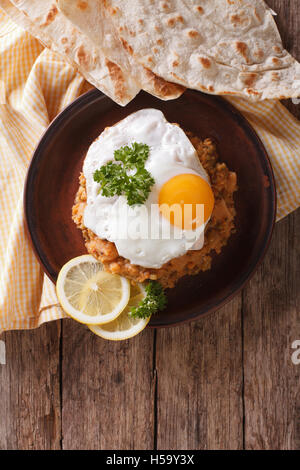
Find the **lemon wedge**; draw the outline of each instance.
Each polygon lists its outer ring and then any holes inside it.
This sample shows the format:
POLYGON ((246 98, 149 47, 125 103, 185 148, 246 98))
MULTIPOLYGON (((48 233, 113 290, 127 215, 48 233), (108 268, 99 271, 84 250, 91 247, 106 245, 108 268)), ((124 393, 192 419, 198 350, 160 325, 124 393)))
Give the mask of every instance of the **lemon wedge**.
POLYGON ((131 308, 137 306, 146 296, 145 288, 140 284, 131 286, 130 298, 127 306, 117 318, 109 323, 98 325, 88 325, 91 331, 97 335, 105 339, 117 341, 128 339, 140 333, 147 325, 151 317, 145 319, 137 318, 132 318, 129 314, 131 308))
POLYGON ((127 305, 130 297, 130 282, 125 278, 118 275, 105 272, 102 264, 91 255, 84 255, 75 258, 66 263, 61 270, 58 276, 56 287, 57 296, 61 305, 65 312, 80 323, 89 324, 100 324, 110 322, 118 317, 127 305))

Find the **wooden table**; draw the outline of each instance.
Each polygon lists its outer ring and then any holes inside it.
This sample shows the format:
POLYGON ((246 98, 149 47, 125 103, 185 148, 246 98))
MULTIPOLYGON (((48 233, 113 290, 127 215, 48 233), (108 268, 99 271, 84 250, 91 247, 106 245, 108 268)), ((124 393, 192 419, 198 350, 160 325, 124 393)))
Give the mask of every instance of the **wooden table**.
MULTIPOLYGON (((155 331, 148 329, 134 339, 120 343, 106 342, 93 335, 84 327, 70 320, 59 321, 44 325, 39 330, 10 332, 3 335, 6 345, 7 365, 0 365, 0 449, 257 449, 300 449, 300 367, 291 362, 292 342, 300 338, 299 254, 300 238, 300 209, 277 224, 270 248, 263 263, 245 289, 226 306, 211 316, 185 326, 155 331)), ((278 24, 286 47, 300 60, 300 0, 268 0, 269 5, 278 12, 278 24)), ((300 118, 300 107, 288 103, 289 108, 300 118)))

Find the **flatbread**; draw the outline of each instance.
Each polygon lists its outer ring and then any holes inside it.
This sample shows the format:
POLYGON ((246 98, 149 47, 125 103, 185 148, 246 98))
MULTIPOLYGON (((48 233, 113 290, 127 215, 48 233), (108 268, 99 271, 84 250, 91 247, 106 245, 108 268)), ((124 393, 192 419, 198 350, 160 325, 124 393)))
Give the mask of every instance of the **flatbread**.
POLYGON ((126 74, 130 74, 136 82, 138 82, 141 88, 151 94, 165 100, 173 99, 179 97, 183 92, 185 88, 181 86, 164 80, 152 72, 149 67, 137 63, 127 49, 123 47, 122 43, 113 25, 108 12, 99 0, 80 1, 68 0, 57 0, 56 3, 61 11, 74 25, 90 38, 96 46, 101 48, 109 59, 120 66, 120 67, 126 74))
POLYGON ((43 0, 17 1, 13 2, 6 0, 0 0, 0 6, 10 17, 13 21, 36 37, 47 47, 60 54, 81 72, 84 77, 93 85, 121 105, 126 105, 140 91, 140 87, 132 77, 128 74, 123 73, 119 66, 108 59, 103 52, 90 41, 88 37, 84 35, 69 22, 60 12, 52 0, 43 0))
MULTIPOLYGON (((110 18, 124 47, 137 62, 164 79, 195 89, 209 93, 238 95, 257 100, 261 99, 298 97, 300 93, 300 64, 284 49, 272 12, 262 0, 129 0, 102 0, 102 4, 110 18)), ((79 3, 88 6, 92 0, 87 0, 79 3)))
POLYGON ((279 33, 273 18, 274 12, 261 0, 86 0, 0 0, 0 6, 10 15, 13 20, 33 34, 48 47, 57 52, 78 68, 87 80, 121 105, 125 105, 142 89, 162 99, 172 99, 181 95, 186 87, 214 94, 235 95, 257 100, 274 98, 281 99, 300 96, 300 65, 283 47, 279 33))

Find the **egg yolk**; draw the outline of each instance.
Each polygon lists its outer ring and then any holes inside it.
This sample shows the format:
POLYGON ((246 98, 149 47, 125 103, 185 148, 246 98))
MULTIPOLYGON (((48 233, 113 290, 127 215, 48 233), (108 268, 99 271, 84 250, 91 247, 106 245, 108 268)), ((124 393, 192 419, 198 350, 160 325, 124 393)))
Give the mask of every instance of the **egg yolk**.
POLYGON ((213 192, 209 184, 200 176, 192 174, 180 174, 167 181, 162 187, 159 194, 159 208, 162 215, 168 219, 171 224, 186 230, 194 230, 209 219, 213 210, 214 204, 214 197, 213 192))

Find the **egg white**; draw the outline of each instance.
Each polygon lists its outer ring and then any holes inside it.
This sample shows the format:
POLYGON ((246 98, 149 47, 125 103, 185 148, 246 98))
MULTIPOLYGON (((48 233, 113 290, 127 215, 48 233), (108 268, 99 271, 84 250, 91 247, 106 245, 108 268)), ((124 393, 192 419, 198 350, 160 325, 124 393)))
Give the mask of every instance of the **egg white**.
POLYGON ((128 259, 131 263, 150 268, 159 268, 168 261, 184 254, 191 248, 201 249, 204 242, 203 236, 206 223, 194 230, 184 230, 174 226, 159 212, 158 203, 160 189, 168 180, 177 175, 185 173, 199 175, 210 184, 209 177, 198 159, 197 152, 184 132, 179 126, 168 122, 161 111, 152 108, 137 111, 111 127, 105 129, 89 148, 83 166, 83 173, 86 179, 87 202, 84 214, 84 225, 91 230, 100 238, 114 242, 120 256, 128 259), (93 180, 93 173, 103 165, 110 161, 114 160, 114 151, 125 145, 130 145, 134 142, 143 143, 148 145, 150 149, 149 156, 144 167, 150 172, 156 182, 145 204, 141 206, 137 205, 129 207, 125 197, 119 196, 108 198, 99 194, 99 184, 93 180), (165 240, 166 233, 171 235, 165 240), (144 238, 147 231, 148 238, 144 238), (131 228, 129 234, 127 228, 131 228))

